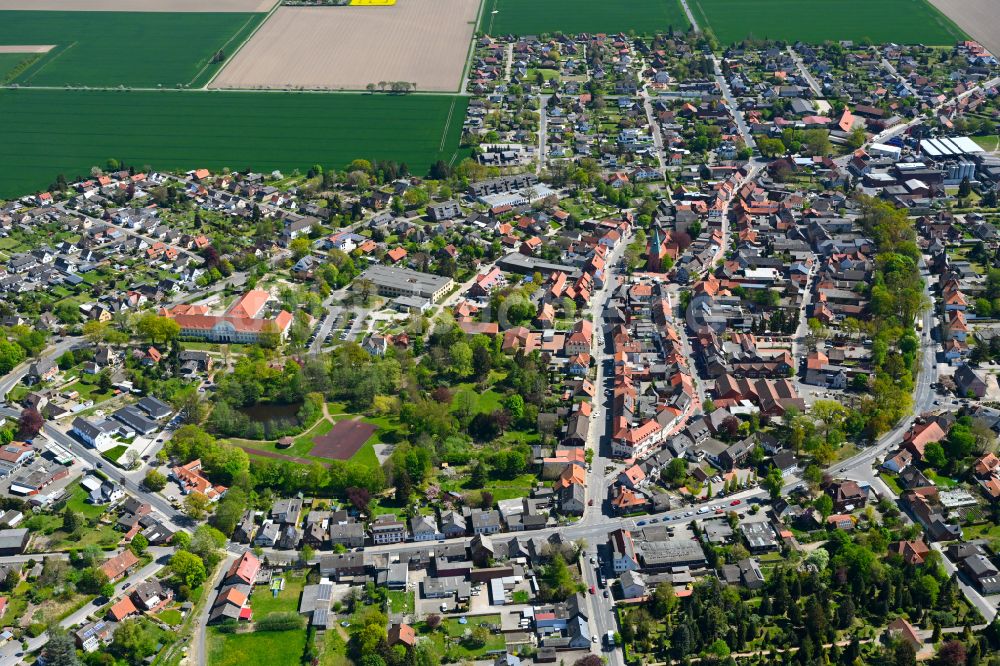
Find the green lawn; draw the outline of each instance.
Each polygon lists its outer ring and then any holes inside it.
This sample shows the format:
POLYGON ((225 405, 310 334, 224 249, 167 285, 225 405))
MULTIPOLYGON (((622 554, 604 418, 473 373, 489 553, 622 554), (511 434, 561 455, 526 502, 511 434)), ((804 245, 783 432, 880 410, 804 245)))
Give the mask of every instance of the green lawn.
POLYGON ((113 157, 139 169, 146 165, 159 170, 184 170, 200 167, 212 169, 305 170, 315 163, 340 169, 356 158, 405 161, 412 172, 422 176, 435 160, 453 161, 456 157, 468 98, 439 95, 386 95, 178 91, 138 92, 21 89, 0 91, 0 141, 5 159, 0 164, 0 197, 13 197, 48 186, 60 172, 70 181, 113 157))
POLYGON ((953 478, 938 474, 935 470, 929 468, 924 470, 925 476, 936 484, 940 488, 945 490, 953 488, 957 483, 953 478))
POLYGON ((397 518, 405 521, 408 520, 406 516, 406 507, 396 502, 392 495, 387 497, 376 497, 371 500, 369 504, 370 515, 374 517, 385 514, 392 514, 397 518))
MULTIPOLYGON (((481 659, 488 652, 503 650, 506 644, 503 634, 490 633, 485 645, 471 650, 462 643, 462 638, 466 632, 484 622, 493 625, 500 625, 500 615, 488 615, 486 616, 469 616, 465 625, 459 623, 458 618, 448 618, 443 621, 439 629, 429 634, 431 640, 438 654, 443 656, 447 651, 458 660, 468 660, 481 659)), ((426 627, 421 624, 418 628, 421 635, 427 635, 426 627)))
POLYGON ((335 629, 324 632, 322 654, 320 661, 321 666, 353 666, 353 662, 346 656, 346 644, 344 640, 335 629))
MULTIPOLYGON (((529 496, 538 480, 534 474, 526 473, 510 479, 489 479, 481 490, 488 491, 493 494, 495 501, 529 496)), ((478 490, 467 485, 468 476, 446 481, 441 484, 442 490, 448 491, 463 492, 478 490)))
POLYGON ((160 612, 156 617, 163 622, 171 626, 178 626, 182 621, 182 615, 180 611, 176 609, 168 609, 160 612))
POLYGON ((902 494, 903 490, 898 481, 898 477, 894 474, 887 472, 882 472, 880 476, 882 480, 897 496, 902 494))
POLYGON ((305 630, 270 632, 259 632, 244 634, 221 634, 217 629, 210 627, 208 631, 207 649, 209 666, 299 666, 306 636, 305 630))
POLYGON ((1000 136, 996 135, 987 135, 985 136, 975 136, 971 137, 980 147, 989 152, 995 152, 1000 150, 1000 136))
MULTIPOLYGON (((55 47, 14 79, 15 83, 38 86, 76 86, 109 87, 123 86, 146 87, 188 85, 207 67, 213 69, 219 67, 208 63, 221 48, 226 53, 227 44, 239 33, 243 36, 266 15, 260 14, 220 12, 214 13, 43 11, 0 11, 0 44, 51 44, 55 47)), ((237 44, 229 44, 229 54, 237 44)))
MULTIPOLYGON (((192 350, 214 352, 221 354, 224 345, 216 343, 189 341, 185 340, 180 342, 181 346, 183 350, 192 350)), ((246 351, 252 345, 247 345, 236 343, 230 343, 227 348, 231 354, 240 354, 246 351)), ((190 303, 201 299, 200 296, 190 299, 190 303)))
POLYGON ((63 391, 77 391, 80 395, 80 400, 84 401, 89 399, 94 401, 95 403, 109 398, 113 395, 113 391, 101 392, 98 386, 98 377, 89 375, 83 375, 81 379, 67 386, 63 391))
POLYGON ((379 460, 374 450, 373 438, 368 440, 349 460, 352 462, 359 463, 369 467, 374 467, 379 466, 379 460))
POLYGON ((129 447, 125 445, 118 445, 109 449, 101 454, 104 458, 116 463, 129 447))
POLYGON ((635 31, 641 33, 666 32, 669 27, 685 32, 690 25, 678 0, 485 0, 479 27, 481 31, 491 35, 512 34, 527 35, 560 32, 571 34, 583 32, 596 33, 611 33, 635 31))
POLYGON ((950 45, 965 38, 964 33, 949 19, 924 0, 757 0, 753 3, 742 0, 689 0, 689 6, 701 28, 709 28, 723 45, 727 45, 749 37, 818 43, 828 40, 870 40, 875 43, 892 42, 908 44, 950 45))
POLYGON ((492 390, 488 390, 481 392, 476 390, 475 385, 466 383, 458 386, 452 398, 451 411, 456 411, 464 404, 472 405, 472 413, 490 413, 501 408, 501 394, 492 390))
POLYGON ((88 518, 94 518, 98 517, 104 513, 106 507, 88 503, 89 494, 80 486, 79 482, 76 482, 66 489, 70 495, 66 503, 66 507, 88 518))
POLYGON ((301 593, 305 583, 305 575, 300 572, 290 572, 281 576, 285 582, 285 587, 275 598, 270 590, 262 586, 257 586, 251 597, 251 604, 254 614, 254 619, 261 619, 269 614, 277 612, 297 612, 301 593))
POLYGON ((965 540, 986 539, 993 550, 1000 546, 1000 526, 990 522, 963 527, 963 533, 965 540))
POLYGON ((546 82, 554 79, 558 81, 561 80, 561 75, 559 71, 551 69, 536 68, 528 69, 527 79, 530 81, 535 81, 538 73, 540 73, 546 82))
POLYGON ((415 608, 414 595, 414 591, 389 591, 387 595, 390 602, 390 608, 392 613, 397 613, 412 614, 415 608))
POLYGON ((111 525, 99 523, 92 528, 83 530, 81 533, 71 536, 61 532, 55 536, 63 536, 55 545, 54 550, 59 551, 85 548, 92 545, 104 548, 109 548, 118 545, 123 535, 111 525))
POLYGON ((25 594, 18 594, 14 595, 8 595, 8 604, 5 612, 0 618, 0 622, 3 622, 4 626, 12 625, 16 621, 20 619, 28 605, 28 600, 25 594))
POLYGON ((334 424, 322 418, 310 429, 294 438, 293 444, 287 448, 281 448, 273 441, 235 440, 235 443, 239 444, 252 451, 254 449, 268 451, 283 455, 299 457, 307 457, 314 444, 313 439, 329 432, 334 424))

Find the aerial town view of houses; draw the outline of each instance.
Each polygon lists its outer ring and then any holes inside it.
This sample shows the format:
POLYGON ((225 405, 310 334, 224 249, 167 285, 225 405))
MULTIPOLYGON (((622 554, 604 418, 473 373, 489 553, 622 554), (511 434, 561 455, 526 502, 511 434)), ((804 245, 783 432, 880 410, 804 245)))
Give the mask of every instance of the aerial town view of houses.
POLYGON ((376 666, 913 665, 1000 666, 1000 62, 1000 9, 993 0, 281 0, 0 0, 0 550, 0 666, 376 666))

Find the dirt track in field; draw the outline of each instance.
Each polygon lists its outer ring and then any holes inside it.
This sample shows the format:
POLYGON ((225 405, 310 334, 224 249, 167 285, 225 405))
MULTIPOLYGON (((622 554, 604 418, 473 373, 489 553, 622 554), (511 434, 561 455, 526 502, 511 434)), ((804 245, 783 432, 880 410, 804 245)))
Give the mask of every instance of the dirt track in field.
POLYGON ((459 89, 479 5, 478 0, 403 0, 392 7, 281 7, 273 14, 211 83, 210 88, 294 88, 364 90, 368 83, 403 81, 417 84, 417 91, 455 91, 459 89))
POLYGON ((0 10, 81 11, 170 12, 268 12, 277 0, 0 0, 0 10))
POLYGON ((1000 3, 996 0, 930 0, 931 4, 946 15, 971 37, 978 41, 995 55, 1000 56, 1000 3))
POLYGON ((56 47, 53 45, 0 45, 0 54, 20 53, 33 54, 46 53, 56 47))

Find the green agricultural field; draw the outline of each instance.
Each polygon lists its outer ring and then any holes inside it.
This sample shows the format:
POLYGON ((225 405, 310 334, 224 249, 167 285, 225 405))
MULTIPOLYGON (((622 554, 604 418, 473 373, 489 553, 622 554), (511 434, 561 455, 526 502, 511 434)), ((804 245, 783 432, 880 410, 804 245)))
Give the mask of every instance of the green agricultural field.
POLYGON ((14 79, 17 84, 37 86, 146 87, 188 85, 217 66, 208 64, 219 50, 229 56, 266 14, 225 13, 71 12, 49 11, 1 11, 0 16, 0 45, 57 45, 14 79))
POLYGON ((751 3, 744 0, 689 0, 689 5, 698 23, 704 28, 710 28, 721 43, 726 45, 751 37, 818 43, 829 40, 870 40, 874 42, 921 43, 931 45, 948 45, 965 38, 964 33, 948 18, 924 0, 757 0, 751 3))
POLYGON ((4 158, 0 165, 0 197, 11 197, 49 186, 60 172, 68 179, 89 175, 91 167, 115 158, 129 165, 165 170, 209 169, 306 170, 314 163, 341 169, 354 158, 391 159, 406 163, 412 172, 422 175, 436 159, 455 160, 468 98, 451 96, 173 91, 122 91, 0 90, 0 141, 4 158))
POLYGON ((38 58, 40 54, 32 53, 0 53, 0 83, 7 83, 13 76, 16 69, 23 65, 22 63, 38 58))
POLYGON ((665 32, 671 26, 677 30, 688 30, 689 24, 678 0, 485 0, 478 30, 489 34, 538 34, 559 32, 574 34, 582 32, 597 33, 613 33, 634 31, 638 33, 665 32))

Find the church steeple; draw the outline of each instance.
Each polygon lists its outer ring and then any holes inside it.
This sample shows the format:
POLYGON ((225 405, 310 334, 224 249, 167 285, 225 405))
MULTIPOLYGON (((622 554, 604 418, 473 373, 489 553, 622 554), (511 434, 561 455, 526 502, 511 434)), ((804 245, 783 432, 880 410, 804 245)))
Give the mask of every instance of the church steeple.
POLYGON ((664 252, 664 243, 665 235, 659 224, 654 224, 649 240, 647 250, 647 257, 648 255, 647 266, 648 270, 656 272, 661 270, 662 259, 664 252))

